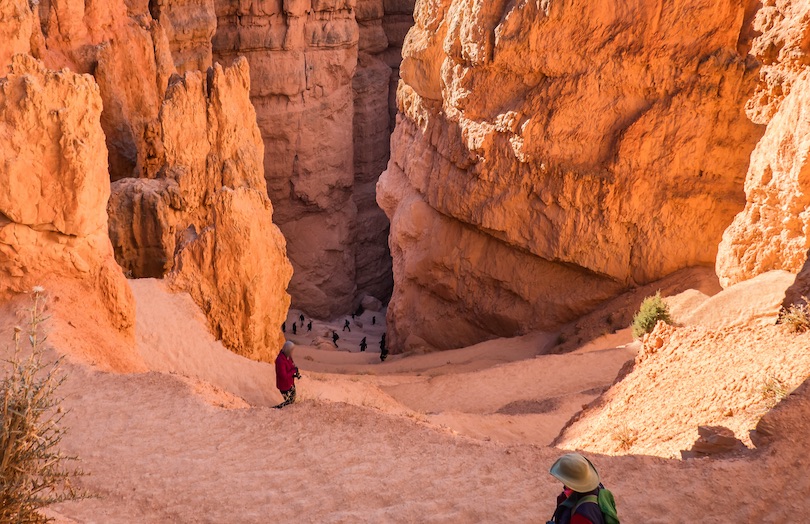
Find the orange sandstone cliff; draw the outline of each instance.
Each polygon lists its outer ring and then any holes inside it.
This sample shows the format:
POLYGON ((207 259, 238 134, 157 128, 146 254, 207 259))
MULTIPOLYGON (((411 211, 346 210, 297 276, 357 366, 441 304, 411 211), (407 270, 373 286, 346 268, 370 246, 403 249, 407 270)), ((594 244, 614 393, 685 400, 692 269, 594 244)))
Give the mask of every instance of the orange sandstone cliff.
POLYGON ((390 218, 395 288, 389 311, 392 346, 399 349, 460 347, 493 336, 511 335, 533 329, 551 329, 584 313, 628 286, 649 282, 686 266, 714 264, 722 232, 745 204, 742 183, 750 155, 763 129, 748 119, 743 108, 755 90, 758 62, 747 54, 751 44, 750 20, 757 6, 736 1, 532 2, 428 0, 417 3, 414 26, 405 40, 398 96, 399 111, 388 168, 378 183, 378 201, 390 218))
MULTIPOLYGON (((133 276, 168 276, 178 288, 188 290, 205 312, 214 331, 233 350, 256 359, 271 360, 284 340, 280 327, 290 303, 285 290, 291 274, 283 237, 274 224, 263 174, 263 146, 249 96, 249 68, 243 58, 227 69, 211 67, 211 39, 217 26, 212 3, 204 1, 170 2, 69 0, 65 2, 9 2, 0 7, 4 40, 0 45, 0 61, 4 67, 15 53, 20 53, 6 81, 9 109, 0 115, 0 123, 13 131, 11 144, 28 144, 29 154, 9 149, 6 171, 9 178, 6 215, 19 244, 18 223, 40 232, 55 230, 66 238, 48 236, 58 244, 62 261, 69 259, 86 285, 96 285, 119 326, 128 330, 134 322, 130 292, 119 266, 113 261, 105 211, 111 180, 115 181, 110 206, 110 232, 118 261, 133 276), (74 73, 54 73, 45 68, 65 68, 86 75, 70 81, 78 95, 50 88, 74 73), (32 55, 45 64, 35 66, 49 88, 38 96, 37 83, 29 81, 32 55), (23 125, 15 111, 32 114, 33 108, 47 116, 36 117, 49 125, 23 125), (26 167, 41 168, 42 192, 39 201, 26 167), (83 137, 96 117, 101 127, 92 131, 92 141, 83 137), (38 105, 24 104, 26 97, 36 97, 38 105), (66 122, 51 130, 61 114, 66 122)), ((57 278, 61 270, 45 256, 38 257, 33 271, 16 246, 5 258, 23 270, 8 270, 15 278, 42 274, 57 278)), ((20 278, 11 289, 23 288, 39 278, 20 278)))

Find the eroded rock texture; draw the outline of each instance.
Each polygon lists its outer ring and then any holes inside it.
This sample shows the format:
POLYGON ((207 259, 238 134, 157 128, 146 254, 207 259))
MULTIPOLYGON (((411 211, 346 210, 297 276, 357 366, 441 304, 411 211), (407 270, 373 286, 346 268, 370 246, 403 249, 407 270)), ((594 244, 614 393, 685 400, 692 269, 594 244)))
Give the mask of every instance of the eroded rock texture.
MULTIPOLYGON (((4 65, 13 52, 25 52, 42 59, 48 68, 63 68, 91 74, 96 81, 87 80, 100 100, 90 109, 99 109, 101 126, 97 136, 107 143, 92 144, 102 161, 103 185, 83 179, 86 189, 60 180, 46 188, 61 195, 60 207, 50 211, 39 201, 37 213, 52 213, 55 227, 76 227, 77 216, 63 217, 68 211, 95 210, 103 217, 103 227, 93 248, 120 276, 120 268, 107 255, 112 253, 107 232, 106 206, 110 179, 116 181, 109 204, 110 230, 118 260, 132 276, 169 277, 177 287, 188 290, 207 315, 215 332, 232 350, 252 358, 271 360, 283 341, 280 325, 290 304, 285 289, 292 272, 284 253, 284 239, 274 225, 263 174, 263 147, 250 97, 248 64, 242 59, 227 71, 219 67, 200 72, 211 65, 211 41, 216 25, 212 0, 111 0, 45 0, 39 3, 11 2, 0 7, 6 38, 0 45, 0 56, 4 65), (84 202, 89 193, 99 202, 84 202)), ((51 166, 71 163, 71 148, 65 147, 47 155, 51 166)), ((98 271, 82 260, 95 255, 70 257, 84 271, 98 271)), ((35 142, 27 161, 34 162, 42 148, 35 142)), ((14 194, 9 202, 28 205, 28 199, 14 194)), ((72 122, 63 127, 64 140, 70 140, 72 122)), ((76 242, 71 236, 66 245, 76 242)))
POLYGON ((810 3, 795 1, 766 2, 757 14, 754 26, 761 34, 755 38, 752 51, 762 63, 759 87, 746 108, 753 121, 768 125, 765 134, 753 152, 745 183, 747 201, 744 211, 738 214, 724 234, 717 258, 717 272, 722 285, 728 286, 778 268, 798 274, 806 264, 810 250, 810 3))
POLYGON ((405 42, 398 99, 400 113, 392 141, 392 158, 378 185, 378 200, 392 222, 391 242, 396 287, 389 312, 392 347, 402 350, 420 346, 447 348, 498 335, 509 335, 536 328, 549 329, 581 314, 627 285, 649 282, 688 265, 712 265, 723 230, 744 204, 741 184, 750 153, 762 131, 745 117, 743 106, 754 90, 756 62, 746 63, 749 30, 745 22, 755 8, 735 1, 532 2, 428 0, 416 4, 415 23, 405 42))
POLYGON ((188 291, 205 312, 215 333, 233 351, 251 358, 271 361, 284 341, 280 327, 290 305, 286 290, 292 271, 285 255, 285 240, 272 220, 273 208, 267 195, 263 172, 263 145, 249 97, 250 82, 248 62, 242 57, 226 70, 217 64, 209 70, 207 78, 200 71, 188 72, 169 86, 155 132, 155 142, 161 144, 159 159, 161 167, 154 179, 126 179, 114 183, 110 204, 111 236, 125 269, 144 276, 167 276, 176 287, 188 291))
POLYGON ((100 125, 102 102, 98 87, 91 77, 66 71, 56 72, 47 70, 42 63, 27 55, 19 54, 14 57, 7 77, 0 79, 0 182, 0 298, 7 301, 13 294, 30 291, 32 287, 42 285, 49 291, 53 282, 73 281, 78 287, 90 312, 96 310, 89 303, 102 305, 98 310, 109 312, 109 321, 122 332, 131 334, 134 323, 134 301, 121 269, 116 263, 107 233, 106 203, 110 190, 103 131, 100 125))
POLYGON ((36 22, 31 52, 53 70, 67 67, 74 71, 92 74, 99 86, 103 102, 102 123, 109 152, 110 179, 152 176, 157 168, 153 156, 153 130, 170 76, 180 70, 199 67, 206 68, 211 65, 211 38, 215 23, 212 8, 203 1, 171 2, 139 0, 44 0, 35 5, 32 14, 36 22))

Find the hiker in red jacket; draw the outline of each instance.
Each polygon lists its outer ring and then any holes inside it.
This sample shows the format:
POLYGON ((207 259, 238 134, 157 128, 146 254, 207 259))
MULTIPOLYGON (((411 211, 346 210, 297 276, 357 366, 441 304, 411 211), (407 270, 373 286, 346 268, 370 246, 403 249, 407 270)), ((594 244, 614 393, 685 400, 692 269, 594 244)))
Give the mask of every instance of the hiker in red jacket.
POLYGON ((589 460, 577 453, 570 453, 559 458, 550 469, 550 474, 559 480, 565 485, 563 491, 557 498, 557 506, 551 522, 555 524, 604 524, 603 514, 598 503, 596 502, 600 487, 600 476, 589 460))
POLYGON ((294 343, 290 341, 286 341, 283 346, 281 351, 277 357, 275 362, 276 378, 276 384, 281 393, 284 398, 284 402, 274 407, 281 408, 295 402, 296 393, 294 379, 302 377, 292 358, 292 352, 294 347, 294 343))

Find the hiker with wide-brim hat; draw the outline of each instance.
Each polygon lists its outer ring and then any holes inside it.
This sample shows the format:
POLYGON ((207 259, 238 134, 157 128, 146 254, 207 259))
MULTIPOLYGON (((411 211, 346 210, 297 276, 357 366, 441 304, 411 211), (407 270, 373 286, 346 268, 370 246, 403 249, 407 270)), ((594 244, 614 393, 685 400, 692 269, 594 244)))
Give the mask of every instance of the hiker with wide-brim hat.
POLYGON ((557 524, 605 524, 602 512, 597 501, 599 492, 601 487, 599 474, 591 462, 583 456, 577 453, 569 453, 559 458, 549 470, 550 474, 563 483, 563 491, 557 498, 557 507, 550 522, 557 524))

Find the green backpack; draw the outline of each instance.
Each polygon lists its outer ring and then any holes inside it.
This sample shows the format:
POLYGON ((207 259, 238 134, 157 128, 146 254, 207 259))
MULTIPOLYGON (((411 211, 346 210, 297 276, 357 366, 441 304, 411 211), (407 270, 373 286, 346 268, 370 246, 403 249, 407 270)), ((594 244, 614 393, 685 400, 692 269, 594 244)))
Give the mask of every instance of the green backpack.
POLYGON ((600 488, 598 492, 598 497, 595 495, 587 495, 579 499, 573 509, 572 515, 581 504, 588 502, 597 503, 602 513, 605 524, 620 524, 619 517, 618 519, 614 496, 607 488, 600 488))

